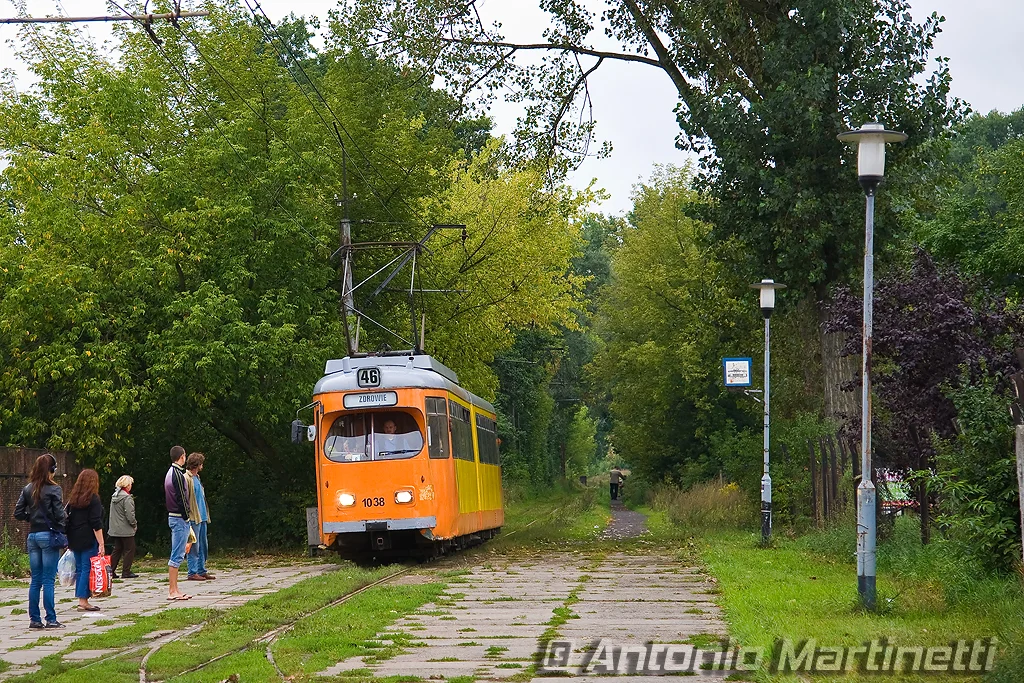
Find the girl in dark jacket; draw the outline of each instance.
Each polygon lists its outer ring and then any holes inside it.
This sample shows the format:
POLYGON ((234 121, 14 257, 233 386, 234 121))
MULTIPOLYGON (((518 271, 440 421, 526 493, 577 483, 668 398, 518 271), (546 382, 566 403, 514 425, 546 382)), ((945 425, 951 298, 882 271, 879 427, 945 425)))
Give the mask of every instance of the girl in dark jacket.
POLYGON ((45 628, 63 628, 57 620, 55 609, 54 585, 57 565, 62 548, 52 545, 51 530, 64 531, 66 521, 61 487, 54 482, 53 475, 56 470, 56 459, 51 454, 44 454, 37 458, 29 474, 30 483, 24 487, 15 508, 15 519, 30 522, 27 544, 31 575, 29 590, 29 606, 30 628, 39 629, 44 628, 40 613, 39 601, 41 590, 46 619, 45 628))
POLYGON ((69 497, 68 526, 67 532, 69 548, 73 551, 76 562, 76 587, 75 594, 79 601, 78 611, 98 611, 100 607, 89 604, 88 599, 91 595, 89 583, 91 560, 95 556, 104 554, 103 524, 104 512, 99 495, 99 480, 97 472, 92 469, 84 469, 79 475, 69 497))

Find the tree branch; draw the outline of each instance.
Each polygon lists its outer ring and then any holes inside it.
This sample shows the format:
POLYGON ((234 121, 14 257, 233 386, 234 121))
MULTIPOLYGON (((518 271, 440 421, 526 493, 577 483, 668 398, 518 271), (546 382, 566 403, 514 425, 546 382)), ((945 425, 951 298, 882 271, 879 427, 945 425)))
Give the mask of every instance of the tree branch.
POLYGON ((681 99, 688 104, 694 99, 694 91, 672 58, 667 48, 661 40, 653 26, 644 15, 642 11, 634 0, 623 0, 623 4, 628 8, 638 27, 658 55, 657 65, 667 73, 672 80, 681 99))
POLYGON ((641 55, 604 51, 563 43, 539 43, 521 44, 498 41, 481 41, 439 37, 436 39, 449 44, 455 44, 472 47, 493 47, 506 49, 514 51, 529 50, 555 50, 590 56, 597 58, 636 62, 655 67, 663 70, 667 70, 660 61, 641 55))

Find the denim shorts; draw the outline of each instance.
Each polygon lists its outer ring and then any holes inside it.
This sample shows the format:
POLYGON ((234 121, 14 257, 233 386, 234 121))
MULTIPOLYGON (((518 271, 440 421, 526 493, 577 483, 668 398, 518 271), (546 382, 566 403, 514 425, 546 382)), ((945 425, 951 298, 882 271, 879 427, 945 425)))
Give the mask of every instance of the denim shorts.
POLYGON ((171 531, 171 550, 168 565, 170 567, 178 568, 185 558, 185 549, 189 536, 190 526, 189 522, 180 517, 168 516, 168 525, 171 531))

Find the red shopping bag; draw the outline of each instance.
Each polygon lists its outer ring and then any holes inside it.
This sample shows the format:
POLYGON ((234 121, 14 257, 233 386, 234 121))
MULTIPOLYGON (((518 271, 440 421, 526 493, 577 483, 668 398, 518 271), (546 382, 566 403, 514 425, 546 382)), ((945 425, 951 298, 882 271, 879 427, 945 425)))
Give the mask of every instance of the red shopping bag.
POLYGON ((105 597, 111 595, 111 573, 110 560, 109 556, 103 555, 98 555, 91 558, 90 565, 89 589, 93 596, 98 597, 105 597))

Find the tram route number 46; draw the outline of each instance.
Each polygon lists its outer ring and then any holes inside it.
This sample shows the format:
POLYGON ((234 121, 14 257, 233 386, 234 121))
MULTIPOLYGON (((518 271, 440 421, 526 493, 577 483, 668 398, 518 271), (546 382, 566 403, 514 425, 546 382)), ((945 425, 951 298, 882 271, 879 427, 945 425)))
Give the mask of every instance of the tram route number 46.
POLYGON ((357 383, 359 387, 379 387, 381 379, 380 369, 376 367, 369 367, 367 368, 361 368, 357 370, 357 383))
POLYGON ((364 507, 380 507, 385 505, 385 497, 368 497, 362 499, 362 503, 364 507))

